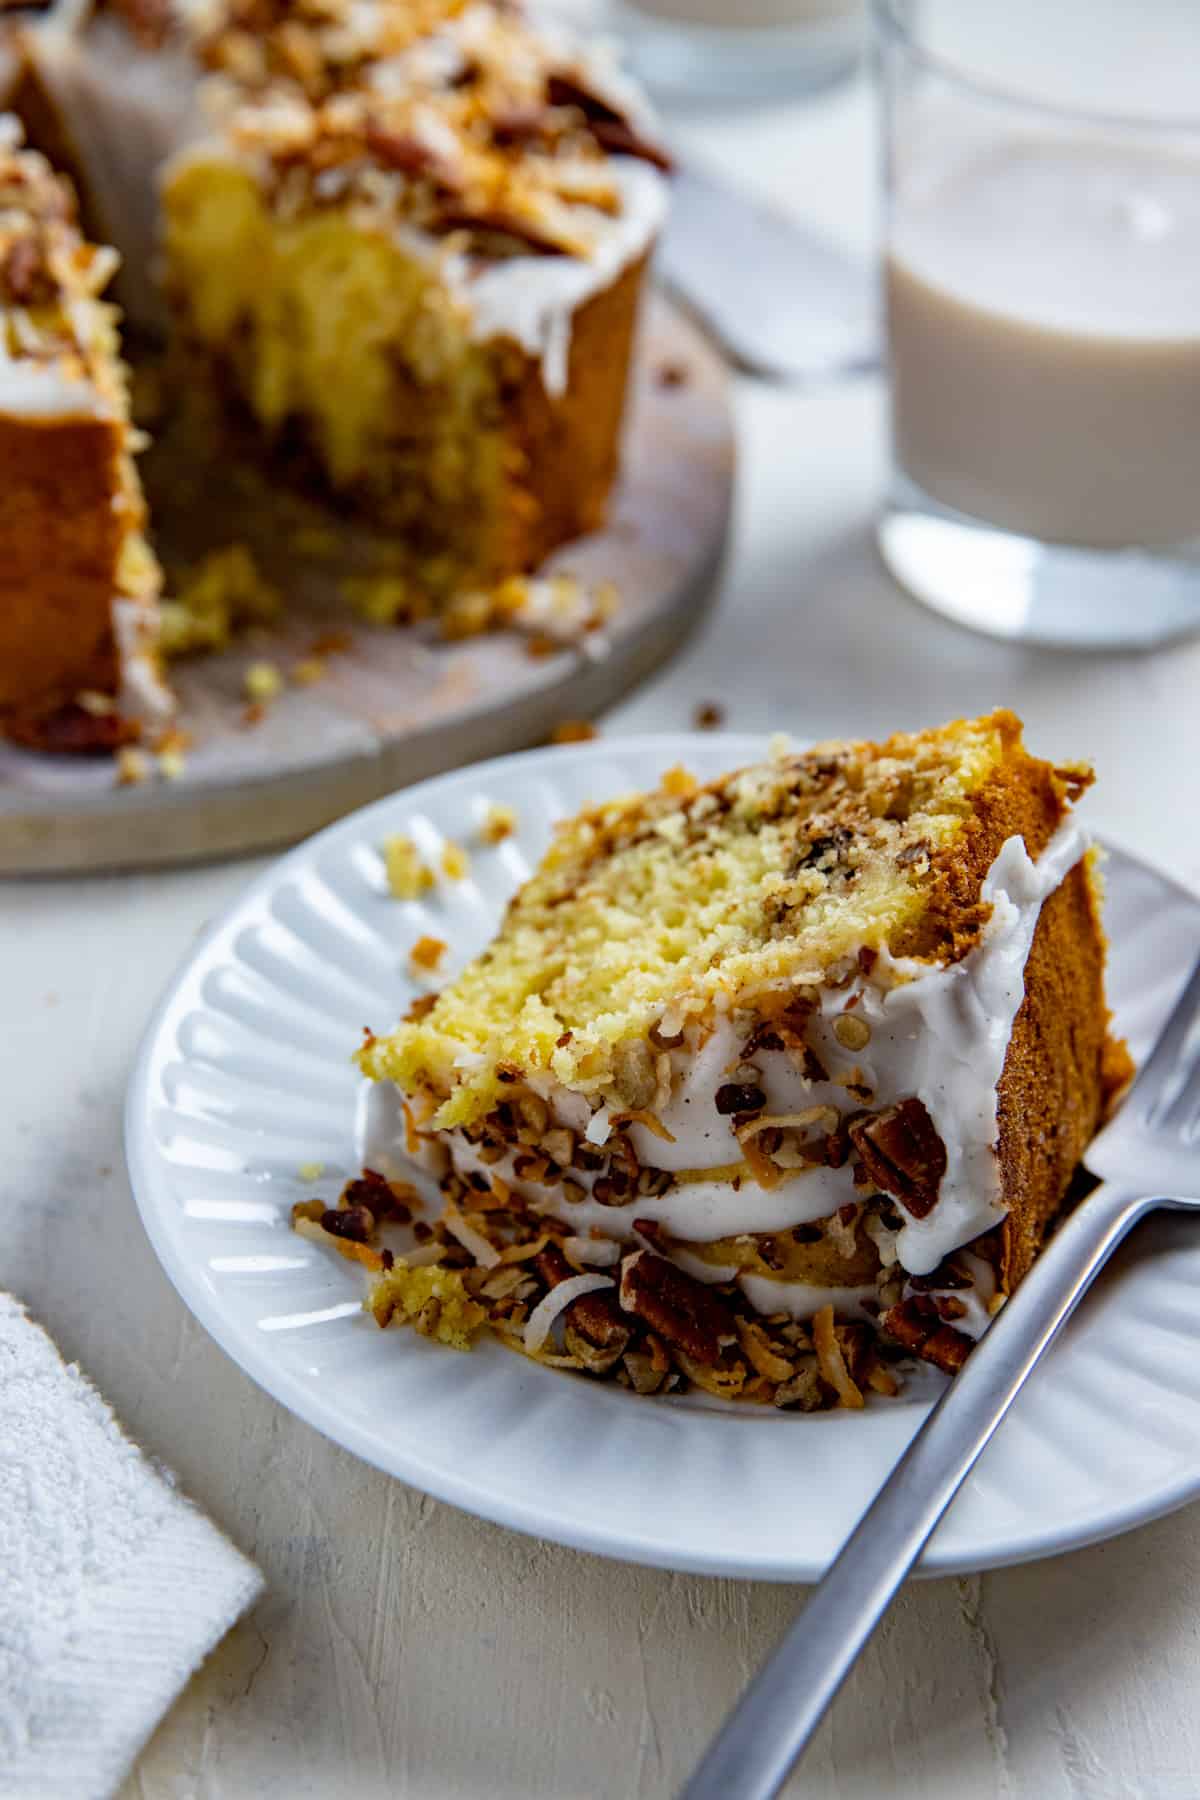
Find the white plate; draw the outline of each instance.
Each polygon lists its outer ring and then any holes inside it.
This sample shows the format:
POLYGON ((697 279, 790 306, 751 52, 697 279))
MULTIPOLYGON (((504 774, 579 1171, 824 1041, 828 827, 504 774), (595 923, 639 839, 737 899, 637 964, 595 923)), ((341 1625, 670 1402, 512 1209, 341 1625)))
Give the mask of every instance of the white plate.
MULTIPOLYGON (((185 1301, 225 1350, 276 1399, 340 1444, 421 1489, 497 1522, 580 1548, 663 1567, 770 1579, 811 1580, 825 1567, 926 1412, 927 1400, 879 1401, 862 1414, 790 1415, 638 1400, 619 1388, 536 1367, 492 1342, 465 1356, 400 1331, 381 1332, 361 1310, 360 1272, 289 1232, 289 1204, 314 1191, 332 1196, 356 1168, 354 1126, 358 1081, 349 1059, 364 1026, 388 1029, 413 993, 405 972, 407 948, 425 931, 449 941, 457 966, 490 937, 504 901, 543 849, 553 820, 585 803, 645 785, 676 760, 707 777, 763 753, 760 739, 669 736, 528 752, 437 779, 380 801, 301 845, 258 880, 204 939, 156 1012, 137 1063, 127 1106, 127 1147, 134 1188, 151 1241, 185 1301), (473 849, 470 878, 405 905, 387 895, 378 844, 404 830, 434 857, 443 837, 467 842, 487 801, 514 805, 520 832, 499 847, 473 849), (302 1183, 298 1169, 313 1160, 327 1165, 322 1181, 302 1183)), ((921 1566, 927 1574, 971 1571, 1065 1550, 1132 1527, 1200 1494, 1200 1356, 1195 1352, 1200 1236, 1186 1220, 1145 1226, 1084 1305, 939 1529, 921 1566)), ((1109 864, 1112 1004, 1136 1054, 1153 1038, 1200 944, 1200 903, 1156 873, 1117 853, 1109 864)))

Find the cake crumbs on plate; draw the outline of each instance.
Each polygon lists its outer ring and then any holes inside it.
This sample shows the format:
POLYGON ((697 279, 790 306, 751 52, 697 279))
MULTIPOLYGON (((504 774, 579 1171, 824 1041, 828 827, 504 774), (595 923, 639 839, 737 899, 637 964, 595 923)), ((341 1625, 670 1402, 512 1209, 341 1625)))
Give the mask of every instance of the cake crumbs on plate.
POLYGON ((277 697, 284 687, 283 677, 277 665, 267 660, 260 660, 248 665, 243 676, 243 689, 248 699, 253 702, 264 703, 277 697))
POLYGON ((416 940, 409 953, 409 960, 414 969, 426 973, 436 972, 448 948, 448 943, 427 933, 416 940))
POLYGON ((484 844, 492 846, 497 845, 515 833, 518 823, 518 815, 513 807, 501 803, 489 802, 478 828, 478 839, 484 844))
POLYGON ((312 656, 300 660, 291 669, 290 678, 294 686, 311 686, 323 680, 327 672, 325 663, 320 657, 312 656))
POLYGON ((468 853, 460 846, 452 841, 447 841, 442 850, 440 858, 440 865, 442 872, 447 879, 456 882, 465 879, 469 873, 470 861, 468 853))
POLYGON ((549 741, 553 745, 563 745, 591 740, 599 736, 598 728, 590 721, 577 719, 565 719, 558 722, 552 730, 549 741))
POLYGON ((704 701, 697 706, 693 717, 695 728, 702 730, 718 730, 725 723, 725 710, 719 703, 712 701, 704 701))
POLYGON ((300 1165, 297 1171, 298 1178, 305 1183, 315 1182, 324 1175, 326 1165, 320 1161, 309 1161, 300 1165))
POLYGON ((169 658, 205 651, 228 650, 236 634, 247 627, 277 623, 283 611, 283 596, 279 589, 264 577, 247 545, 236 542, 208 554, 179 584, 174 596, 161 602, 161 650, 169 658))
POLYGON ((422 858, 413 840, 405 834, 394 834, 383 841, 382 848, 389 891, 395 899, 406 901, 416 900, 423 893, 434 886, 434 874, 422 858))
POLYGON ((118 749, 116 756, 116 786, 129 786, 140 785, 149 780, 152 770, 151 759, 145 751, 134 746, 125 746, 118 749))

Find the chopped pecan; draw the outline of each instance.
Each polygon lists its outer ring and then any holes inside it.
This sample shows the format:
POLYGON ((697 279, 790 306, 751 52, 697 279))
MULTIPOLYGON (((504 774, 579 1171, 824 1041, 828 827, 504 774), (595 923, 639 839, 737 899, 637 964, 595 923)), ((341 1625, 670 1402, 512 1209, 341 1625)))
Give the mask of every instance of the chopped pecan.
POLYGON ((322 1215, 320 1221, 322 1228, 333 1236, 364 1244, 369 1243, 375 1229, 375 1216, 367 1205, 353 1205, 348 1207, 326 1210, 322 1215))
POLYGON ((750 1083, 726 1083, 717 1089, 715 1096, 716 1111, 723 1116, 757 1112, 766 1106, 766 1096, 762 1088, 750 1083))
POLYGON ((33 238, 26 236, 15 238, 6 251, 0 271, 0 284, 11 301, 18 306, 26 307, 44 303, 54 296, 54 283, 47 270, 41 246, 33 238))
POLYGON ((828 833, 813 835, 799 844, 792 874, 804 869, 812 869, 827 873, 831 873, 846 863, 846 853, 854 839, 854 833, 846 826, 838 826, 828 833))
POLYGON ((376 1222, 387 1220, 407 1224, 412 1218, 412 1205, 420 1200, 415 1189, 408 1183, 390 1183, 383 1175, 369 1168, 364 1168, 362 1176, 349 1182, 341 1193, 341 1208, 366 1207, 376 1222))
POLYGON ((648 161, 665 172, 669 172, 673 166, 670 158, 660 146, 642 138, 624 114, 609 101, 589 89, 575 77, 560 73, 548 75, 546 87, 547 99, 552 106, 572 107, 581 113, 591 135, 600 146, 613 154, 624 154, 648 161))
MULTIPOLYGON (((604 1373, 612 1368, 628 1347, 632 1334, 607 1291, 595 1291, 581 1296, 566 1308, 564 1315, 564 1338, 567 1346, 592 1373, 604 1373)), ((555 1245, 548 1245, 533 1260, 534 1267, 549 1289, 576 1275, 561 1251, 555 1245)))
POLYGON ((912 1216, 923 1219, 937 1202, 940 1183, 947 1166, 946 1150, 922 1101, 910 1097, 884 1111, 855 1121, 849 1128, 851 1140, 873 1185, 900 1201, 912 1216))
POLYGON ((816 1356, 810 1353, 803 1356, 793 1375, 774 1389, 774 1405, 779 1408, 793 1408, 806 1412, 826 1409, 830 1406, 832 1395, 820 1374, 816 1356))
POLYGON ((545 137, 549 134, 551 122, 545 107, 528 103, 513 105, 494 114, 490 122, 493 143, 502 148, 527 145, 545 137))
POLYGON ((932 847, 929 839, 921 838, 908 845, 898 853, 896 860, 897 866, 903 868, 912 866, 924 859, 929 859, 932 852, 932 847))
POLYGON ((368 151, 385 167, 411 177, 434 177, 443 173, 442 161, 434 149, 414 133, 394 130, 373 119, 368 119, 365 130, 365 138, 368 151))
POLYGON ((881 1328, 905 1349, 952 1375, 961 1367, 973 1346, 970 1337, 942 1322, 934 1303, 926 1296, 914 1296, 891 1308, 881 1319, 881 1328))
POLYGON ((630 156, 650 163, 664 173, 670 173, 673 168, 672 159, 662 147, 643 137, 625 120, 588 120, 589 131, 599 146, 611 154, 630 156))
POLYGON ((473 208, 463 205, 448 205, 439 209, 435 223, 439 229, 446 232, 461 230, 489 239, 511 240, 533 254, 551 256, 567 254, 566 246, 532 217, 498 206, 473 208))
POLYGON ((623 1260, 619 1296, 620 1308, 640 1318, 670 1344, 690 1355, 696 1362, 712 1366, 718 1362, 722 1345, 736 1341, 736 1325, 732 1314, 706 1286, 651 1251, 638 1250, 623 1260))

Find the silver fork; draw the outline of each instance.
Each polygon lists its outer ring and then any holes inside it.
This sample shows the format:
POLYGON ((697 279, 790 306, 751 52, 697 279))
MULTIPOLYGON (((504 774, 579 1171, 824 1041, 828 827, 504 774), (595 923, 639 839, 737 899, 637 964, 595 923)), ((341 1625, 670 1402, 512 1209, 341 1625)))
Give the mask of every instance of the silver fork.
POLYGON ((1200 965, 1198 961, 1173 1013, 1119 1111, 1088 1149, 1085 1166, 1102 1182, 1067 1218, 937 1404, 790 1629, 725 1723, 681 1796, 681 1800, 767 1800, 778 1792, 916 1559, 1028 1377, 1115 1248, 1139 1220, 1154 1209, 1200 1210, 1200 1149, 1200 965))

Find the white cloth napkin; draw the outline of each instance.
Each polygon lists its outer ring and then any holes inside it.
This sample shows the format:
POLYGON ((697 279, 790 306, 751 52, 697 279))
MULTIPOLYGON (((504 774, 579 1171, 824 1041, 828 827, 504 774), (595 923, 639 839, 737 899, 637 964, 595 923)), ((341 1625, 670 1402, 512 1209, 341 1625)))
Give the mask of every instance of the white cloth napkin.
POLYGON ((106 1404, 13 1298, 0 1293, 0 1796, 10 1800, 100 1800, 116 1791, 140 1749, 189 1676, 263 1587, 261 1575, 126 1437, 106 1404))

